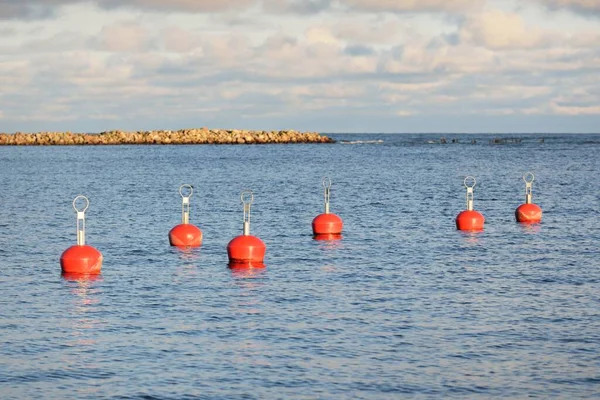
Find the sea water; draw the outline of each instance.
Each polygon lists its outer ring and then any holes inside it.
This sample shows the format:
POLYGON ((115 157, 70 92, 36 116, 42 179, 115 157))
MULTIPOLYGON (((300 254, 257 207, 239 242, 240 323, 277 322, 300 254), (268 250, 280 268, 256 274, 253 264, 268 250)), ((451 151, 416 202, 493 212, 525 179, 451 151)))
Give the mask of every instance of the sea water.
POLYGON ((440 144, 441 135, 332 135, 336 144, 40 147, 0 147, 0 398, 5 399, 44 398, 249 399, 280 398, 314 399, 465 398, 597 398, 600 394, 600 179, 600 135, 511 135, 519 139, 492 144, 493 135, 445 135, 447 144, 440 144), (86 241, 104 254, 102 274, 96 279, 66 279, 60 275, 60 253, 76 242, 76 217, 71 201, 81 193, 91 200, 86 215, 86 241), (268 246, 264 270, 232 270, 227 267, 226 243, 242 232, 243 212, 239 196, 243 189, 254 190, 250 230, 268 246), (190 221, 203 230, 202 248, 185 251, 170 247, 167 232, 181 221, 180 184, 193 184, 190 221), (311 235, 311 220, 324 210, 322 177, 331 177, 331 211, 345 220, 342 240, 317 242, 311 235), (466 205, 463 181, 466 175, 475 176, 474 207, 487 218, 482 233, 457 232, 454 219, 466 205), (524 173, 534 172, 533 201, 545 211, 541 225, 516 224, 513 211, 525 200, 524 173))

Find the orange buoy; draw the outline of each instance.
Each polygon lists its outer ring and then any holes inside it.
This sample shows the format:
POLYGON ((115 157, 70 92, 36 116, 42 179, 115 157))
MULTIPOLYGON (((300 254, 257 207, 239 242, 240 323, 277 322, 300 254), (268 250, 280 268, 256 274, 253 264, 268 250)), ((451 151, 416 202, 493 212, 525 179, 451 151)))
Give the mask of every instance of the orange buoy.
POLYGON ((537 205, 532 203, 532 184, 534 180, 534 176, 532 172, 528 172, 522 177, 526 184, 526 199, 525 203, 520 205, 515 212, 516 221, 522 223, 537 223, 541 221, 542 217, 542 209, 537 205))
POLYGON ((227 250, 230 267, 241 268, 245 267, 262 268, 266 267, 263 263, 266 250, 266 246, 258 237, 250 235, 250 207, 253 201, 253 192, 246 190, 241 193, 241 199, 244 206, 244 217, 243 234, 232 239, 227 246, 227 250))
POLYGON ((516 220, 521 223, 537 223, 541 221, 542 217, 542 209, 538 205, 534 204, 522 204, 516 209, 515 214, 516 220))
POLYGON ((101 271, 103 256, 98 250, 91 246, 85 244, 85 212, 89 206, 89 201, 85 196, 79 195, 73 200, 73 207, 77 214, 77 245, 71 246, 63 252, 60 259, 61 269, 63 274, 81 274, 88 275, 99 274, 101 271), (85 200, 85 207, 81 210, 78 209, 76 203, 79 200, 85 200))
POLYGON ((238 264, 241 263, 262 263, 264 259, 266 248, 265 244, 257 237, 250 235, 240 235, 230 241, 227 247, 228 255, 230 263, 238 264))
POLYGON ((62 254, 60 260, 62 272, 68 274, 100 274, 103 258, 102 254, 94 247, 87 245, 74 245, 65 250, 62 254))
POLYGON ((480 213, 476 211, 472 210, 463 210, 456 218, 456 225, 458 230, 469 231, 480 231, 484 229, 484 224, 485 220, 484 216, 480 213))
POLYGON ((326 236, 335 235, 341 235, 343 227, 343 222, 341 218, 335 214, 330 213, 330 194, 332 182, 329 178, 325 177, 322 183, 325 190, 324 199, 325 197, 325 212, 315 217, 312 222, 313 235, 321 237, 318 239, 324 240, 326 236))
POLYGON ((202 242, 203 235, 200 229, 194 225, 190 224, 179 224, 172 228, 169 233, 169 240, 171 246, 183 247, 200 247, 202 242))
POLYGON ((169 233, 169 241, 171 246, 183 247, 187 248, 192 247, 200 247, 202 242, 203 235, 201 230, 196 226, 189 223, 190 203, 190 199, 193 193, 193 186, 185 184, 179 188, 179 192, 182 198, 182 223, 171 229, 169 233), (186 196, 183 192, 184 188, 190 189, 186 196))
POLYGON ((484 225, 485 219, 483 215, 473 209, 473 189, 476 184, 475 177, 467 176, 464 181, 464 184, 467 189, 467 209, 458 214, 456 218, 456 225, 458 230, 469 231, 480 231, 484 229, 484 225))
POLYGON ((336 235, 340 235, 342 231, 343 226, 343 222, 341 218, 335 214, 329 213, 324 213, 315 217, 312 222, 313 234, 316 236, 336 235))

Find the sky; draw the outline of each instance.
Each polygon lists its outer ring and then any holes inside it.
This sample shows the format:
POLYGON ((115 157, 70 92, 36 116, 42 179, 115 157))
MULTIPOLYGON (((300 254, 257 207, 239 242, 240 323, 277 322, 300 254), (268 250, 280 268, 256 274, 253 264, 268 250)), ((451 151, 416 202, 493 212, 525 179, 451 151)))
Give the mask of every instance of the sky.
POLYGON ((294 129, 299 131, 404 133, 435 132, 496 133, 523 132, 600 133, 600 0, 92 0, 0 0, 0 132, 140 130, 193 128, 197 127, 270 130, 294 129))

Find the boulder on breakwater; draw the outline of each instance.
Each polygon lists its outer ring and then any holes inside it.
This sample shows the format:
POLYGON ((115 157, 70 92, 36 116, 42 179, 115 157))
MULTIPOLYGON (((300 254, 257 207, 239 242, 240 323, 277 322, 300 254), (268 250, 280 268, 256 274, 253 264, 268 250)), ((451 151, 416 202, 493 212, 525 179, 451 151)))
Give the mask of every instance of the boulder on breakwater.
POLYGON ((129 132, 120 130, 102 132, 97 134, 62 132, 16 133, 12 134, 0 133, 0 145, 120 145, 143 144, 161 144, 165 145, 182 144, 262 144, 285 143, 334 143, 333 139, 315 132, 298 132, 294 130, 268 131, 209 129, 204 127, 197 129, 183 129, 175 131, 167 130, 129 132))

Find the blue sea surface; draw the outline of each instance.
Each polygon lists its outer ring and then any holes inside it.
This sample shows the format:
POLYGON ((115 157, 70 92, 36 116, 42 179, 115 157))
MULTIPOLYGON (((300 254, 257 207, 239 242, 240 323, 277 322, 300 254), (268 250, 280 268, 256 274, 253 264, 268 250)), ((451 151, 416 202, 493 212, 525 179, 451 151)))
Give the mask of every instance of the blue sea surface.
POLYGON ((493 145, 494 135, 446 135, 447 144, 439 144, 441 135, 332 134, 336 144, 22 147, 0 147, 0 399, 381 399, 600 398, 600 135, 509 135, 520 140, 493 145), (91 200, 86 216, 86 241, 104 254, 102 274, 96 279, 66 279, 60 275, 59 255, 77 240, 72 199, 82 193, 91 200), (241 190, 254 190, 250 230, 267 244, 266 269, 232 270, 227 267, 227 243, 242 232, 241 190), (190 222, 201 228, 205 236, 201 249, 183 251, 169 246, 168 231, 181 221, 180 184, 194 184, 190 222), (345 220, 342 241, 317 241, 312 238, 311 220, 323 210, 323 176, 332 179, 331 210, 345 220), (457 232, 454 219, 465 206, 464 176, 476 176, 474 207, 487 218, 483 233, 457 232), (522 225, 515 222, 514 211, 525 199, 524 173, 534 172, 533 199, 544 211, 542 224, 522 225))

